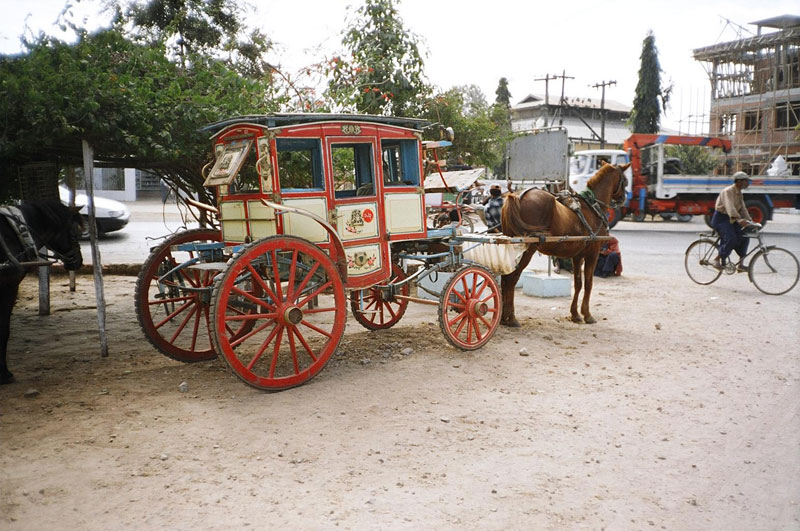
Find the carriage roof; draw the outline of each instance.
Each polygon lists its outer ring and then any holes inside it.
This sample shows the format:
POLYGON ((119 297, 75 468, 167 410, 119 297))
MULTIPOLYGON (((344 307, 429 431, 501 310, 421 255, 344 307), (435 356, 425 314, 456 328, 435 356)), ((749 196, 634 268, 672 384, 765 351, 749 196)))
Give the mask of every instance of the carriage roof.
POLYGON ((402 117, 341 113, 273 113, 261 115, 245 115, 224 120, 207 125, 202 130, 214 135, 231 126, 243 124, 252 124, 264 126, 268 128, 328 122, 353 122, 370 123, 400 127, 421 131, 430 126, 432 122, 422 119, 402 117))

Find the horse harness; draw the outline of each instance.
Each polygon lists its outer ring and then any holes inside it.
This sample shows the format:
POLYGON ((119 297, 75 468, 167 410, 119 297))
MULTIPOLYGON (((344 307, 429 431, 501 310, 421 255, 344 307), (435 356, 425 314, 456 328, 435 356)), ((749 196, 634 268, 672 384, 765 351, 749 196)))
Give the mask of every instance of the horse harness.
POLYGON ((23 251, 15 255, 10 249, 8 244, 0 233, 0 246, 5 252, 7 259, 5 262, 0 262, 0 269, 11 268, 16 269, 20 267, 20 262, 37 261, 39 257, 36 244, 20 209, 13 206, 0 206, 0 216, 4 217, 11 228, 16 235, 23 251))
MULTIPOLYGON (((586 219, 582 211, 580 200, 582 198, 598 217, 607 231, 609 228, 606 214, 602 208, 605 205, 596 198, 592 190, 588 188, 579 194, 571 190, 563 190, 553 194, 558 202, 565 206, 575 213, 583 225, 589 232, 589 238, 586 243, 588 246, 588 242, 595 239, 598 235, 596 231, 591 226, 586 219)), ((529 191, 538 188, 532 187, 520 192, 520 198, 529 191)))

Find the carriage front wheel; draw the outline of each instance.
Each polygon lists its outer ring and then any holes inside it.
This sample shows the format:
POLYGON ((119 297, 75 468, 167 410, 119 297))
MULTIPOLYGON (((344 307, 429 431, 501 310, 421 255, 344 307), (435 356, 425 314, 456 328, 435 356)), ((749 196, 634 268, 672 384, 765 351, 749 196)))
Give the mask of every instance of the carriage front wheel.
MULTIPOLYGON (((408 299, 398 299, 388 295, 386 291, 377 286, 351 292, 351 310, 355 318, 361 325, 370 330, 388 329, 400 321, 405 312, 408 305, 408 299)), ((406 275, 399 265, 393 263, 391 276, 387 284, 397 283, 405 279, 406 275)), ((409 287, 407 283, 397 288, 397 294, 404 296, 409 296, 409 287)))
POLYGON ((481 266, 470 266, 455 272, 445 285, 441 293, 438 314, 440 327, 447 340, 458 349, 465 350, 475 350, 486 344, 497 329, 501 315, 501 302, 500 291, 492 273, 481 266))
POLYGON ((217 277, 211 304, 212 333, 217 350, 237 376, 251 386, 266 390, 282 390, 302 384, 320 372, 334 353, 344 332, 346 317, 346 300, 343 283, 333 262, 323 250, 308 241, 290 236, 275 236, 247 245, 232 258, 226 271, 217 277), (249 323, 249 331, 243 335, 232 333, 242 323, 249 323))

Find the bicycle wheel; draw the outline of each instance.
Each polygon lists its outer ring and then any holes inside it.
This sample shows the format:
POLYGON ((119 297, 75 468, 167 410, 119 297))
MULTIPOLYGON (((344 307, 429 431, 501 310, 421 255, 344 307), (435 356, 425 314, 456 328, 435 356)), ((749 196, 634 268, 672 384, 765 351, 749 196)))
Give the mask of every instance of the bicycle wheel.
POLYGON ((460 224, 462 230, 468 233, 474 233, 475 231, 474 223, 467 213, 462 211, 462 216, 460 224))
POLYGON ((686 250, 684 263, 686 271, 691 280, 698 284, 705 285, 711 284, 719 278, 721 274, 721 270, 717 269, 713 266, 713 260, 718 254, 718 249, 715 241, 705 239, 701 239, 692 243, 686 250))
POLYGON ((771 246, 757 253, 750 262, 748 274, 750 281, 762 292, 769 295, 780 295, 788 292, 796 285, 800 276, 800 265, 797 258, 789 251, 782 248, 771 246))

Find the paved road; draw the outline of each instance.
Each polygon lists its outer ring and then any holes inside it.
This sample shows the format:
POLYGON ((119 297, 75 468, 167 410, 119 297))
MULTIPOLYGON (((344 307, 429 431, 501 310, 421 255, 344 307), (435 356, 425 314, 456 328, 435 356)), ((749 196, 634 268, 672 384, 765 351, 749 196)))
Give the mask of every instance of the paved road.
MULTIPOLYGON (((612 231, 619 240, 623 256, 623 263, 626 273, 643 272, 653 276, 683 274, 683 252, 699 233, 709 230, 701 218, 696 216, 689 222, 665 221, 661 220, 644 222, 622 221, 612 231)), ((180 214, 174 203, 163 205, 159 199, 128 203, 131 213, 131 220, 128 226, 121 231, 104 236, 100 241, 101 260, 103 264, 140 264, 147 258, 150 248, 159 242, 158 238, 180 229, 183 225, 180 214)), ((784 246, 800 257, 800 213, 776 213, 775 218, 767 224, 765 230, 767 243, 784 246)), ((533 269, 546 270, 548 261, 538 255, 533 262, 533 269)), ((91 263, 91 255, 88 242, 82 244, 85 262, 91 263)), ((198 226, 195 222, 188 227, 198 226)))

